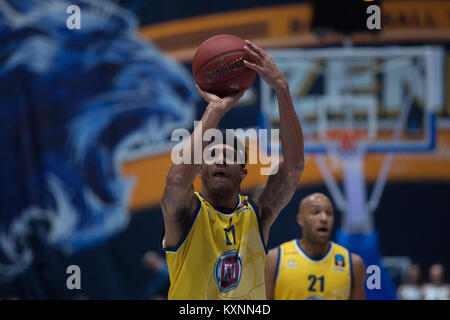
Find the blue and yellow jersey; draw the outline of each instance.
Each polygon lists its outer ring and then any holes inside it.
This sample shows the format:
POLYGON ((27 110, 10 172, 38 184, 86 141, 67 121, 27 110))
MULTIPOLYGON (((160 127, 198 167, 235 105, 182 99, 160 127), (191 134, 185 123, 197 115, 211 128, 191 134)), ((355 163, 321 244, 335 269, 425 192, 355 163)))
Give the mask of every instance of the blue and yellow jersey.
POLYGON ((239 204, 233 212, 225 213, 218 210, 205 200, 198 192, 194 193, 198 199, 198 207, 194 213, 190 224, 177 247, 173 248, 164 248, 171 282, 168 299, 265 299, 264 269, 266 256, 266 251, 259 223, 259 216, 255 204, 245 196, 239 195, 239 204))
POLYGON ((301 300, 316 299, 345 300, 350 298, 352 281, 351 253, 345 248, 335 243, 330 241, 330 247, 328 253, 323 257, 319 259, 314 259, 308 256, 301 248, 297 239, 284 243, 279 247, 277 268, 273 296, 274 300, 301 300))

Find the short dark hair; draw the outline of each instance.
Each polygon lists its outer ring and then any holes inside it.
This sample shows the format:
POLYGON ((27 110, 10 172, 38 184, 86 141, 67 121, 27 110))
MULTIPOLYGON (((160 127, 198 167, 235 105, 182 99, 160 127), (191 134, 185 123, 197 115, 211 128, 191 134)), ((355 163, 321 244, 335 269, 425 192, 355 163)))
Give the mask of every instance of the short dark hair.
MULTIPOLYGON (((220 128, 216 128, 221 132, 223 139, 222 143, 231 147, 235 150, 238 155, 238 150, 244 150, 244 163, 240 165, 244 168, 247 162, 248 154, 247 149, 245 145, 235 134, 228 131, 228 134, 226 130, 227 129, 220 128), (226 138, 230 136, 234 137, 233 138, 233 141, 231 145, 230 140, 226 138)), ((210 141, 209 141, 207 146, 211 145, 216 143, 214 135, 210 141)))

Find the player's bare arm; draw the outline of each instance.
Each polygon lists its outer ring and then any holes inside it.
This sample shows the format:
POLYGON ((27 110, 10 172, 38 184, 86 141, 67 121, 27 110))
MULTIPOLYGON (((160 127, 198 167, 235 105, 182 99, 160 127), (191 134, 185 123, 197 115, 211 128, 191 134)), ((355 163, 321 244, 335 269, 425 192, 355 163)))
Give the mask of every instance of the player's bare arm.
POLYGON ((201 164, 195 164, 193 160, 194 154, 194 145, 202 145, 202 153, 207 144, 202 138, 201 133, 209 129, 216 128, 223 116, 233 107, 245 91, 240 91, 235 95, 222 98, 202 90, 197 86, 199 94, 209 103, 201 119, 200 123, 195 129, 181 150, 182 154, 187 154, 191 155, 191 160, 189 164, 174 164, 172 165, 166 178, 166 183, 161 202, 165 229, 165 246, 169 247, 176 246, 183 235, 196 206, 196 202, 194 195, 193 182, 201 167, 201 164))
POLYGON ((282 154, 283 160, 280 164, 278 172, 270 176, 264 189, 261 193, 260 199, 254 199, 259 209, 261 220, 261 226, 265 242, 267 243, 270 227, 277 217, 279 213, 288 203, 291 199, 296 189, 301 174, 304 168, 304 158, 303 135, 299 121, 294 108, 287 81, 278 68, 270 56, 262 49, 256 46, 247 40, 248 46, 244 47, 253 59, 253 63, 245 61, 246 66, 256 71, 260 76, 275 92, 277 97, 280 116, 280 123, 282 154))
POLYGON ((266 297, 269 301, 273 299, 273 293, 275 285, 276 271, 279 252, 279 248, 277 247, 278 248, 271 249, 267 255, 266 259, 265 272, 266 297))
POLYGON ((352 253, 351 255, 353 271, 352 278, 352 284, 350 300, 365 300, 365 279, 366 275, 365 266, 364 262, 360 256, 352 253))

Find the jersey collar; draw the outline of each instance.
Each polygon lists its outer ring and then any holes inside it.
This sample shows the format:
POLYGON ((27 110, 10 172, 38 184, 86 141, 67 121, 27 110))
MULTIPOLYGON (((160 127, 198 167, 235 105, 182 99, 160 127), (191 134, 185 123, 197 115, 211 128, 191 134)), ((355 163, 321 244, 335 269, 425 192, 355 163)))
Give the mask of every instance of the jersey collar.
MULTIPOLYGON (((242 202, 241 194, 240 196, 238 193, 238 200, 239 200, 237 205, 235 208, 231 208, 217 207, 213 206, 212 204, 208 202, 214 209, 217 212, 223 215, 229 216, 233 215, 236 210, 241 206, 242 202)), ((204 199, 200 192, 199 195, 204 199)), ((206 200, 205 201, 206 203, 206 200)))
POLYGON ((299 253, 303 256, 308 260, 312 262, 317 263, 324 261, 327 257, 328 258, 331 253, 333 249, 334 244, 333 241, 329 241, 330 245, 328 251, 323 257, 319 257, 319 258, 309 256, 307 253, 302 250, 298 239, 296 239, 292 241, 294 241, 294 245, 299 253))

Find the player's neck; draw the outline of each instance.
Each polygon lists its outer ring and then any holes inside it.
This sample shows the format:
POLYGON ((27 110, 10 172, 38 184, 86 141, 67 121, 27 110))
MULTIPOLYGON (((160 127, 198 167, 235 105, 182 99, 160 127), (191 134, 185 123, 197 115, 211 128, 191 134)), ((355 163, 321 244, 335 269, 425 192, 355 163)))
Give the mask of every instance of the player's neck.
POLYGON ((215 207, 218 208, 227 208, 232 209, 236 207, 239 201, 239 194, 240 193, 236 192, 228 196, 219 195, 215 195, 208 193, 208 191, 204 189, 202 189, 202 193, 201 194, 204 199, 209 203, 215 207))
POLYGON ((325 243, 321 244, 311 242, 304 239, 300 239, 298 242, 301 248, 308 256, 313 257, 321 257, 325 256, 328 252, 331 244, 329 240, 325 243))

